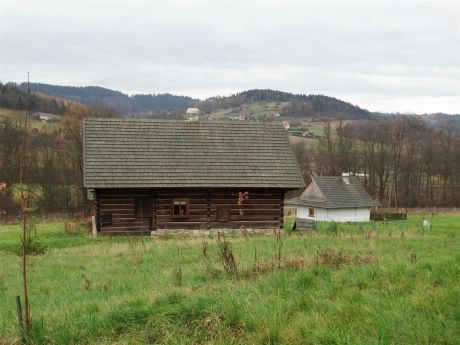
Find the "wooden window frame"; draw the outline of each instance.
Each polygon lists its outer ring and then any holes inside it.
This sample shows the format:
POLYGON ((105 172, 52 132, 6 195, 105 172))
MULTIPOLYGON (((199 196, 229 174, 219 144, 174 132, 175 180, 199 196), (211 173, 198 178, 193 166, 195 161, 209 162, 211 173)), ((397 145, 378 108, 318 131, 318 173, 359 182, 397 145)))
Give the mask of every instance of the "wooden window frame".
POLYGON ((308 216, 311 217, 315 217, 315 208, 310 207, 308 210, 308 216))
POLYGON ((172 218, 177 219, 189 218, 189 211, 190 199, 188 198, 173 198, 171 204, 171 214, 172 218), (184 202, 186 207, 186 213, 183 215, 176 215, 174 211, 174 208, 175 202, 184 202))

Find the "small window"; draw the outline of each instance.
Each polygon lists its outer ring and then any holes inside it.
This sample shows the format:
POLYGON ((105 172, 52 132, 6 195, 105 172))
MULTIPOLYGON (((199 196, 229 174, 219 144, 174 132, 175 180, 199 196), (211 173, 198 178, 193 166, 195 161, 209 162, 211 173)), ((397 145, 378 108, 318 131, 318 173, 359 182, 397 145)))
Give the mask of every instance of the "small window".
POLYGON ((217 220, 221 222, 225 221, 229 221, 230 219, 230 211, 228 207, 219 207, 217 210, 217 220))
POLYGON ((188 215, 189 207, 188 199, 173 199, 173 209, 172 211, 173 217, 187 217, 188 215))
POLYGON ((310 217, 314 217, 315 213, 315 209, 313 208, 309 208, 309 211, 308 216, 310 217))

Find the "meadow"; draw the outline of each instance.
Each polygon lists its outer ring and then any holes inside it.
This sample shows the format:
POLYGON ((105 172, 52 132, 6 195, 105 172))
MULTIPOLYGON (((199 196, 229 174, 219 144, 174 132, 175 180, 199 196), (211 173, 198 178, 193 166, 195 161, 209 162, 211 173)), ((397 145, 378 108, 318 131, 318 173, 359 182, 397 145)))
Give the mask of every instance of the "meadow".
MULTIPOLYGON (((29 281, 33 325, 29 342, 35 344, 369 344, 458 344, 460 327, 460 247, 459 243, 460 215, 434 215, 432 230, 422 231, 420 216, 410 216, 406 223, 380 223, 374 230, 368 223, 362 227, 339 223, 336 231, 331 231, 329 226, 320 226, 318 230, 299 233, 288 231, 293 219, 287 219, 285 233, 269 235, 233 236, 216 236, 156 236, 149 238, 91 238, 77 223, 65 231, 63 222, 38 223, 36 232, 40 242, 48 246, 45 255, 30 256, 29 281), (229 261, 222 261, 220 253, 224 245, 235 258, 234 270, 228 270, 229 261)), ((16 253, 19 246, 19 225, 0 225, 0 343, 17 343, 18 335, 15 296, 21 293, 20 260, 16 253)))
MULTIPOLYGON (((10 120, 19 122, 23 121, 24 113, 24 111, 14 110, 1 107, 0 108, 0 121, 10 120)), ((41 130, 50 129, 55 129, 56 125, 55 123, 51 122, 46 122, 30 118, 28 123, 29 127, 33 128, 37 128, 41 130)))

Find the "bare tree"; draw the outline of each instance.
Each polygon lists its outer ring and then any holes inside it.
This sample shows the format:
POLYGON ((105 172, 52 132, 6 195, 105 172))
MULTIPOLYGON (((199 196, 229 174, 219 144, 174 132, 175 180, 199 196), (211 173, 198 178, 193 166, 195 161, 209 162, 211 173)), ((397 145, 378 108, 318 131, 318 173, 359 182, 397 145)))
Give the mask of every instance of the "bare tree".
POLYGON ((319 140, 317 156, 321 161, 318 165, 320 169, 319 173, 326 175, 339 175, 343 172, 355 171, 355 155, 353 141, 345 135, 343 124, 341 121, 337 126, 335 136, 332 130, 331 126, 328 122, 324 128, 323 135, 319 140))
MULTIPOLYGON (((22 146, 20 158, 19 177, 20 189, 21 205, 22 227, 21 243, 22 245, 22 267, 21 265, 22 273, 22 279, 24 302, 25 317, 24 318, 25 325, 21 325, 27 334, 30 329, 31 324, 30 313, 30 308, 28 291, 27 268, 27 245, 28 241, 27 220, 27 199, 24 188, 24 178, 26 170, 27 138, 27 130, 28 110, 24 114, 24 118, 22 136, 22 146)), ((28 93, 30 96, 30 88, 28 88, 28 93)), ((30 108, 28 104, 27 109, 30 108)))

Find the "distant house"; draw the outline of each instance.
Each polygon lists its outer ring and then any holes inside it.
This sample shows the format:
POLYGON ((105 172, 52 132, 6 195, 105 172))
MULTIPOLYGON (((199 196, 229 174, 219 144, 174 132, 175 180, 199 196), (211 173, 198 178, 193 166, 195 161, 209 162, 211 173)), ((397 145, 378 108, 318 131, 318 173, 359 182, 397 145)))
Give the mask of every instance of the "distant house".
POLYGON ((199 112, 199 108, 187 108, 186 113, 186 115, 199 115, 200 111, 199 112))
POLYGON ((295 206, 297 209, 297 217, 300 221, 304 220, 347 222, 365 222, 370 220, 370 212, 371 208, 376 206, 376 202, 371 198, 358 178, 354 176, 318 176, 312 177, 312 181, 300 196, 286 201, 287 205, 295 206))
POLYGON ((87 197, 93 204, 97 230, 100 235, 148 235, 152 231, 172 229, 205 229, 260 228, 271 229, 283 227, 285 192, 306 186, 281 124, 263 124, 248 122, 207 122, 161 121, 138 119, 86 118, 83 125, 84 185, 87 197))
POLYGON ((38 112, 35 113, 31 115, 38 120, 44 121, 46 122, 55 119, 56 115, 48 113, 38 112))
POLYGON ((302 135, 303 137, 312 139, 316 137, 315 136, 314 133, 310 132, 307 130, 303 132, 302 135))
POLYGON ((245 114, 243 114, 239 113, 241 114, 232 115, 228 118, 232 121, 243 121, 248 120, 249 115, 245 114))
POLYGON ((265 116, 269 119, 273 120, 280 117, 280 114, 276 112, 268 114, 265 116))

